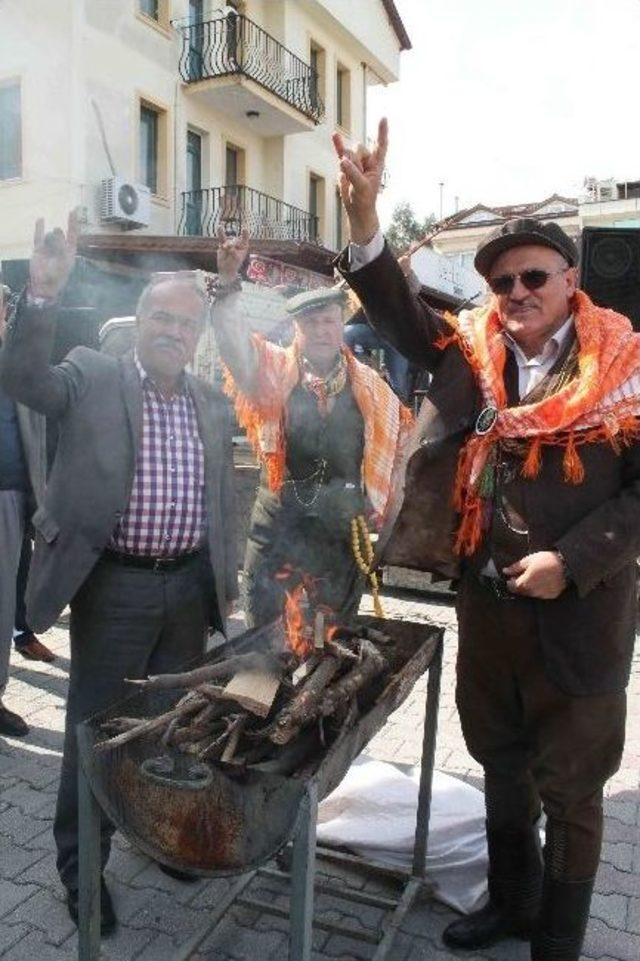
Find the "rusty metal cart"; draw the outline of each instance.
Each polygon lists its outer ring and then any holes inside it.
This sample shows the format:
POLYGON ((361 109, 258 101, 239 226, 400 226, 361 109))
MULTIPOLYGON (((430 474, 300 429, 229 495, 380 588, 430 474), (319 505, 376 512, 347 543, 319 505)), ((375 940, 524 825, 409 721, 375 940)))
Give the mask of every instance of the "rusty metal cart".
MULTIPOLYGON (((409 622, 365 618, 366 623, 382 629, 395 643, 395 657, 388 673, 371 691, 331 744, 324 744, 320 735, 311 766, 306 762, 301 772, 286 776, 252 768, 237 772, 211 764, 211 778, 197 788, 166 786, 145 776, 143 763, 157 751, 157 745, 142 739, 113 752, 95 752, 102 720, 121 712, 122 705, 78 725, 80 816, 79 961, 98 961, 100 954, 100 814, 101 808, 134 844, 158 862, 209 877, 238 876, 203 926, 176 950, 175 961, 186 961, 215 929, 235 902, 290 919, 290 961, 310 961, 313 925, 375 944, 374 961, 386 959, 402 920, 426 885, 425 872, 443 648, 443 628, 409 622), (417 679, 428 671, 418 808, 411 870, 403 873, 368 860, 316 847, 317 806, 341 781, 353 761, 411 691, 417 679), (402 878, 399 897, 386 897, 315 880, 317 856, 402 878), (320 919, 314 922, 314 891, 326 893, 388 912, 379 934, 320 919), (246 890, 256 876, 291 880, 289 911, 251 897, 246 890), (291 842, 290 872, 276 870, 268 863, 291 842)), ((166 693, 141 692, 126 700, 127 713, 142 716, 158 713, 166 706, 166 693)), ((258 628, 225 645, 224 654, 257 648, 269 642, 269 632, 258 628)))

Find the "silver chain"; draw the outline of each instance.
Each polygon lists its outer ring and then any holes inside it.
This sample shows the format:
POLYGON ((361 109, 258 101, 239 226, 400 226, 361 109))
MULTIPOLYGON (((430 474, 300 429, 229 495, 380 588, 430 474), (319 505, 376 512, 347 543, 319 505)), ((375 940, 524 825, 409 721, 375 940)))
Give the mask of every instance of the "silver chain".
POLYGON ((283 482, 291 485, 296 501, 303 507, 307 508, 312 506, 318 499, 323 484, 327 463, 326 459, 321 459, 317 467, 311 474, 304 478, 288 478, 283 482), (300 496, 297 486, 297 483, 303 484, 315 481, 316 486, 310 500, 306 500, 300 496))

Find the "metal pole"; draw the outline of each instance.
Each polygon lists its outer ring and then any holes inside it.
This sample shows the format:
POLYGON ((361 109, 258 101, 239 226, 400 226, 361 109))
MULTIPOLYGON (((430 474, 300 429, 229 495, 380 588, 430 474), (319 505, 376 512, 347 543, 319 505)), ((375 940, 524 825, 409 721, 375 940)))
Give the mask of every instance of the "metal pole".
POLYGON ((293 842, 291 880, 290 921, 290 961, 310 961, 312 948, 316 835, 318 802, 316 782, 309 782, 306 796, 302 801, 297 833, 293 842))
POLYGON ((78 749, 79 838, 79 911, 78 934, 78 961, 99 961, 100 953, 101 903, 100 898, 101 876, 100 831, 101 816, 99 805, 94 796, 83 762, 90 763, 91 744, 83 724, 79 724, 76 729, 78 749))
POLYGON ((443 637, 440 636, 428 673, 427 696, 424 726, 421 769, 412 870, 413 877, 425 878, 425 862, 427 851, 432 792, 432 786, 434 767, 443 652, 443 637))

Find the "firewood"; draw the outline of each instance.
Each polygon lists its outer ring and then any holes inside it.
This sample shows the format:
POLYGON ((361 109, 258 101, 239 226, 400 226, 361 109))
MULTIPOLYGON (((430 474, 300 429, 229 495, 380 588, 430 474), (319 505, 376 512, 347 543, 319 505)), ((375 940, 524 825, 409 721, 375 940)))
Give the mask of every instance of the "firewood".
POLYGON ((239 723, 238 719, 241 717, 246 717, 246 715, 233 715, 225 720, 225 729, 205 747, 201 750, 197 757, 201 760, 206 760, 218 755, 222 752, 222 748, 234 729, 239 723))
POLYGON ((354 698, 358 691, 374 677, 385 669, 386 661, 372 643, 366 640, 361 643, 362 661, 324 691, 319 713, 325 717, 334 713, 339 707, 349 704, 354 698))
POLYGON ((149 677, 145 679, 127 679, 126 683, 133 685, 142 689, 155 691, 185 688, 195 688, 204 683, 221 678, 228 677, 240 670, 255 669, 263 669, 275 663, 275 658, 259 653, 250 653, 235 655, 221 661, 205 665, 188 672, 173 674, 162 674, 149 677))
POLYGON ((237 751, 242 733, 248 721, 247 715, 238 715, 231 727, 226 745, 221 757, 221 761, 225 763, 230 763, 233 759, 237 751))
POLYGON ((130 717, 117 717, 104 722, 101 726, 101 730, 107 733, 115 735, 137 728, 145 719, 130 717))
POLYGON ((286 707, 282 709, 275 720, 272 730, 269 736, 272 741, 277 744, 284 744, 289 742, 298 732, 301 727, 311 722, 317 717, 324 689, 341 667, 340 661, 331 655, 322 659, 316 669, 304 683, 301 690, 286 707))
POLYGON ((101 752, 112 750, 138 738, 165 728, 174 718, 187 716, 196 712, 205 706, 206 701, 202 697, 192 696, 172 709, 154 718, 148 719, 142 719, 140 724, 114 737, 98 743, 95 747, 96 751, 101 752))
POLYGON ((267 717, 281 683, 280 673, 273 670, 252 670, 239 671, 229 682, 224 689, 224 696, 231 699, 247 710, 260 717, 267 717))

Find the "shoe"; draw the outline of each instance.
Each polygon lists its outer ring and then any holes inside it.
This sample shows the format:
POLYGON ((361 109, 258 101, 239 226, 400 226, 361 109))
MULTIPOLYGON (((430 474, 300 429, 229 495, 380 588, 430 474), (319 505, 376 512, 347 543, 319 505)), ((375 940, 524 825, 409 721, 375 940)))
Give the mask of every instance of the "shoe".
POLYGON ((48 648, 33 634, 24 634, 28 641, 16 644, 16 648, 23 658, 33 661, 41 661, 49 664, 55 660, 55 654, 48 648))
POLYGON ((540 908, 543 870, 537 824, 521 830, 496 831, 487 825, 487 839, 489 859, 489 903, 482 909, 451 923, 443 932, 442 939, 446 946, 454 949, 474 951, 481 950, 507 938, 531 939, 540 908))
POLYGON ((192 883, 198 881, 199 877, 192 873, 179 870, 157 862, 157 865, 161 872, 174 879, 186 883, 192 883))
MULTIPOLYGON (((100 899, 101 897, 101 936, 106 937, 113 933, 117 926, 117 919, 110 893, 105 882, 104 878, 101 878, 100 899)), ((79 892, 74 889, 67 889, 67 895, 66 902, 70 917, 76 926, 78 926, 79 910, 79 892)))
POLYGON ((29 728, 24 719, 17 714, 7 709, 4 705, 0 704, 0 734, 13 737, 25 737, 29 732, 29 728))
POLYGON ((443 932, 442 939, 445 945, 453 949, 475 951, 488 947, 502 940, 509 938, 518 938, 524 940, 530 940, 533 933, 533 920, 528 924, 519 924, 513 921, 503 909, 489 902, 485 907, 451 923, 443 932))

